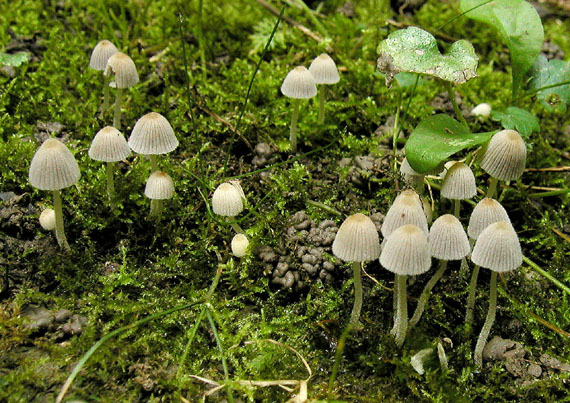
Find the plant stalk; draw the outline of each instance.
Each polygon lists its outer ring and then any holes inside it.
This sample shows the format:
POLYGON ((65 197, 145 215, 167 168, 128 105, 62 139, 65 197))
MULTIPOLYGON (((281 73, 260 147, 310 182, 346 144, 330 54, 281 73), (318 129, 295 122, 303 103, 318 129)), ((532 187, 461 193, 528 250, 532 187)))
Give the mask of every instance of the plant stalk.
POLYGON ((102 108, 100 114, 101 121, 104 117, 105 112, 108 110, 109 106, 109 97, 110 99, 109 90, 109 85, 112 78, 110 74, 109 76, 104 76, 104 86, 103 90, 104 96, 102 108))
POLYGON ((396 331, 395 340, 398 347, 401 348, 403 345, 406 336, 408 325, 407 297, 407 275, 396 275, 396 281, 398 284, 398 309, 396 317, 396 331))
POLYGON ((457 199, 455 200, 454 201, 454 216, 458 219, 460 219, 460 201, 461 200, 457 199))
POLYGON ((159 218, 162 212, 162 207, 163 205, 162 200, 155 199, 151 199, 149 217, 155 218, 159 218))
POLYGON ((335 380, 339 370, 342 359, 344 349, 346 344, 346 340, 349 334, 352 329, 353 325, 349 322, 338 341, 335 355, 335 359, 332 372, 330 378, 329 377, 328 393, 327 393, 329 401, 332 401, 332 394, 335 380))
POLYGON ((473 270, 469 287, 467 302, 465 321, 465 329, 466 335, 470 335, 472 331, 474 312, 474 306, 475 302, 477 281, 480 267, 476 264, 473 269, 473 270))
POLYGON ((469 128, 467 123, 463 116, 455 98, 455 92, 453 88, 451 83, 447 81, 444 81, 447 89, 448 95, 453 106, 455 114, 458 119, 467 129, 469 128))
POLYGON ((290 130, 290 140, 291 150, 294 155, 297 151, 297 124, 300 106, 300 99, 293 99, 293 109, 290 130))
POLYGON ((121 111, 122 93, 123 89, 121 88, 116 88, 117 92, 116 93, 116 99, 114 107, 113 127, 120 131, 121 128, 121 111))
POLYGON ((106 173, 107 191, 109 200, 112 208, 115 208, 115 204, 116 196, 114 184, 114 162, 107 162, 106 167, 106 173))
POLYGON ((319 104, 318 123, 323 125, 325 117, 325 112, 326 94, 325 87, 324 85, 320 85, 319 93, 319 104))
POLYGON ((483 360, 482 358, 483 350, 485 346, 492 326, 494 322, 496 313, 497 293, 497 272, 493 271, 491 276, 490 293, 490 297, 489 308, 486 319, 478 339, 475 350, 474 355, 474 359, 477 366, 481 368, 483 360))
POLYGON ((413 315, 409 322, 408 329, 414 327, 419 321, 423 313, 426 304, 428 300, 432 290, 435 285, 440 279, 445 271, 447 267, 448 262, 444 260, 440 260, 439 268, 426 285, 423 290, 413 315))
POLYGON ((63 216, 62 201, 61 194, 60 190, 53 190, 54 207, 56 224, 55 234, 56 232, 56 238, 60 247, 66 251, 70 251, 70 247, 67 241, 64 230, 63 216))
POLYGON ((212 332, 217 344, 221 357, 222 364, 224 372, 225 381, 227 382, 227 396, 230 403, 234 402, 231 385, 230 387, 229 382, 229 373, 226 361, 224 352, 217 330, 215 323, 210 312, 210 309, 206 307, 205 312, 206 310, 206 315, 210 325, 212 332))
POLYGON ((363 302, 363 294, 361 272, 361 262, 352 262, 352 266, 354 279, 355 297, 353 307, 350 318, 350 322, 354 327, 358 324, 360 316, 362 306, 363 302))
POLYGON ((486 197, 491 198, 497 193, 497 195, 496 199, 498 199, 497 186, 499 181, 497 178, 491 177, 490 176, 489 186, 487 192, 486 197))
POLYGON ((150 154, 149 157, 151 165, 151 173, 153 173, 159 171, 158 159, 158 155, 154 154, 150 154))

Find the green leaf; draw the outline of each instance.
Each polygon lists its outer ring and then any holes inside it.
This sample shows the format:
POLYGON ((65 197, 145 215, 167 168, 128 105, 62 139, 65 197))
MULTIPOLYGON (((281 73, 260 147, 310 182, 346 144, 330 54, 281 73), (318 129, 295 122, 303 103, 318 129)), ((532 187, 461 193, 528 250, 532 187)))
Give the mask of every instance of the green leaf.
POLYGON ((524 0, 495 0, 483 5, 488 0, 460 0, 460 9, 467 17, 493 26, 500 32, 510 51, 511 55, 513 86, 513 98, 515 100, 522 85, 524 74, 530 69, 541 50, 544 39, 543 27, 539 16, 534 7, 524 0))
MULTIPOLYGON (((403 72, 397 73, 394 77, 399 86, 403 88, 409 88, 413 87, 415 83, 418 76, 417 74, 413 73, 403 72)), ((417 84, 419 86, 426 84, 427 81, 423 79, 420 77, 417 84)))
POLYGON ((486 142, 496 131, 481 133, 472 133, 462 124, 447 115, 439 114, 427 118, 421 121, 411 134, 405 146, 406 158, 414 170, 420 173, 428 173, 435 169, 452 155, 467 148, 486 142))
POLYGON ((503 128, 506 129, 517 130, 523 138, 527 138, 534 132, 538 132, 540 128, 538 119, 528 111, 517 107, 510 107, 503 111, 493 111, 491 115, 492 120, 500 122, 503 128))
POLYGON ((17 67, 24 63, 28 61, 30 57, 30 54, 26 52, 20 52, 13 54, 8 54, 0 51, 0 66, 10 66, 17 67))
POLYGON ((390 87, 395 75, 401 72, 421 73, 459 84, 463 83, 476 76, 478 57, 475 53, 473 46, 466 40, 460 40, 452 44, 447 53, 443 56, 439 51, 435 38, 429 33, 417 27, 408 27, 410 28, 395 31, 378 45, 378 55, 377 66, 378 70, 386 75, 386 85, 390 87))
MULTIPOLYGON (((570 80, 570 66, 567 62, 560 60, 553 60, 549 62, 544 56, 540 55, 536 60, 530 71, 531 77, 529 85, 529 90, 536 90, 541 88, 570 80)), ((568 103, 570 103, 570 84, 545 89, 537 92, 537 97, 545 108, 550 111, 566 112, 568 103)))

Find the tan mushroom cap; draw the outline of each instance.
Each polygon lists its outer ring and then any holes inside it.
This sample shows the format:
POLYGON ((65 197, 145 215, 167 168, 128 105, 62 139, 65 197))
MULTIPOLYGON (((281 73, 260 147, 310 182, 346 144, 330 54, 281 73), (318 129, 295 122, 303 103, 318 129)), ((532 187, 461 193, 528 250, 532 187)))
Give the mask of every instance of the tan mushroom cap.
POLYGON ((490 198, 484 198, 476 205, 471 214, 468 226, 468 234, 470 238, 477 239, 484 229, 495 222, 502 221, 511 222, 506 211, 500 203, 494 199, 490 198))
POLYGON ((309 71, 312 75, 316 84, 333 84, 337 83, 340 79, 337 67, 333 59, 327 54, 323 53, 313 60, 309 68, 309 71))
POLYGON ((104 74, 108 76, 111 72, 115 74, 115 86, 118 88, 128 88, 133 86, 139 82, 139 79, 135 64, 129 56, 121 52, 117 52, 108 59, 104 74))
POLYGON ((54 210, 50 208, 45 208, 40 215, 39 220, 40 226, 45 230, 50 231, 55 229, 56 227, 56 223, 55 212, 54 210))
POLYGON ((525 167, 526 161, 526 146, 522 138, 519 133, 513 130, 503 130, 493 135, 489 142, 484 148, 480 160, 480 167, 493 177, 505 181, 515 180, 521 177, 525 167))
POLYGON ((171 178, 167 173, 161 171, 157 171, 152 173, 147 180, 145 188, 145 195, 150 199, 156 200, 160 200, 169 199, 173 197, 174 191, 174 186, 173 182, 171 178))
POLYGON ((474 263, 482 267, 488 268, 496 272, 507 272, 515 269, 522 264, 523 258, 521 248, 518 237, 511 224, 505 221, 499 221, 488 226, 479 236, 475 244, 471 258, 474 263))
POLYGON ((425 175, 426 174, 421 174, 417 172, 412 168, 407 159, 407 158, 404 157, 401 164, 400 169, 400 173, 405 176, 415 176, 424 177, 425 175))
POLYGON ((446 175, 445 175, 441 190, 441 196, 448 199, 457 200, 462 200, 469 199, 475 196, 477 192, 475 177, 470 167, 462 162, 455 162, 447 171, 446 175))
POLYGON ((49 138, 37 150, 32 159, 29 170, 29 181, 32 186, 42 190, 59 190, 76 184, 80 177, 80 173, 78 165, 73 155, 65 145, 55 138, 49 138))
POLYGON ((431 265, 431 257, 425 232, 415 225, 409 224, 398 228, 386 239, 380 257, 380 263, 388 270, 399 275, 417 275, 428 271, 431 265))
POLYGON ((109 58, 113 55, 118 52, 118 50, 113 43, 107 40, 102 40, 97 44, 93 50, 90 58, 89 67, 97 70, 101 71, 105 70, 109 58))
POLYGON ((90 158, 97 161, 110 162, 120 161, 128 157, 131 151, 123 134, 115 128, 110 126, 106 126, 97 133, 94 138, 88 151, 88 154, 90 158))
POLYGON ((212 197, 212 207, 214 213, 223 216, 232 217, 236 216, 243 211, 243 200, 239 190, 230 183, 221 183, 216 189, 212 197))
POLYGON ((309 70, 302 66, 296 67, 288 73, 283 82, 281 88, 281 92, 288 97, 298 99, 306 99, 314 97, 317 93, 315 81, 309 70))
POLYGON ((238 233, 232 239, 231 244, 231 248, 232 252, 235 256, 240 258, 243 257, 247 254, 247 250, 249 245, 249 242, 247 238, 244 234, 238 233))
POLYGON ((352 262, 361 262, 375 260, 380 254, 380 245, 378 233, 374 224, 370 218, 363 214, 358 213, 348 217, 341 225, 335 237, 332 247, 333 254, 337 257, 345 261, 352 262))
POLYGON ((418 226, 424 233, 427 237, 428 232, 428 228, 426 216, 423 209, 423 204, 415 191, 408 189, 399 194, 385 216, 382 226, 381 232, 384 237, 388 237, 398 228, 407 224, 412 224, 418 226))
POLYGON ((437 219, 432 225, 428 238, 428 242, 431 256, 443 260, 459 260, 467 256, 471 249, 467 235, 459 220, 454 215, 446 214, 437 219))
POLYGON ((163 154, 168 153, 176 149, 179 144, 172 127, 166 118, 160 114, 155 112, 150 112, 139 119, 135 124, 128 142, 129 147, 137 153, 146 155, 155 154, 163 154))

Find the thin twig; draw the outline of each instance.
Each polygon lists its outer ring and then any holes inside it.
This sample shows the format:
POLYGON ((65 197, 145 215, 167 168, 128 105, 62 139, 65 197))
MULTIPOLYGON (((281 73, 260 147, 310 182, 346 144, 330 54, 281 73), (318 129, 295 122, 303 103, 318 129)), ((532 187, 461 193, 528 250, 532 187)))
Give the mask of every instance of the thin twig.
POLYGON ((565 172, 570 171, 570 166, 561 166, 559 167, 536 168, 527 168, 526 167, 525 172, 565 172))
MULTIPOLYGON (((313 32, 306 27, 296 21, 292 18, 287 16, 282 16, 284 21, 298 29, 304 34, 308 36, 312 39, 319 43, 324 39, 321 36, 313 32)), ((270 4, 264 0, 257 0, 257 2, 273 14, 277 16, 280 14, 279 10, 274 7, 270 4)))

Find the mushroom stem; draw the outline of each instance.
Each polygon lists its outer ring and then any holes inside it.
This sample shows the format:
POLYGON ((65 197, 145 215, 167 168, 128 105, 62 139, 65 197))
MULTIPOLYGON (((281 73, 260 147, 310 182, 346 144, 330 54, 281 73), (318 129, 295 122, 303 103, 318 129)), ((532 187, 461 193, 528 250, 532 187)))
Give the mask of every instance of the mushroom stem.
POLYGON ((490 177, 490 180, 488 189, 486 197, 489 198, 493 198, 493 197, 497 191, 498 179, 493 177, 490 177))
POLYGON ((395 340, 398 347, 402 347, 406 336, 408 325, 407 297, 407 293, 406 289, 407 285, 407 275, 400 275, 396 274, 396 279, 394 280, 398 283, 397 287, 398 291, 398 307, 395 326, 396 330, 395 340))
POLYGON ((439 268, 426 285, 423 290, 413 315, 409 322, 408 328, 411 328, 417 324, 421 317, 423 313, 426 304, 429 298, 432 289, 442 276, 445 271, 447 267, 447 261, 443 260, 440 260, 439 268))
POLYGON ((391 335, 395 336, 397 332, 397 312, 399 311, 398 288, 398 282, 396 276, 395 277, 395 278, 393 286, 393 316, 394 324, 390 332, 391 335))
POLYGON ((459 219, 460 217, 460 201, 461 200, 457 199, 455 200, 454 201, 454 216, 459 219))
POLYGON ((160 217, 162 210, 162 200, 156 199, 151 199, 150 211, 149 216, 152 217, 160 217))
POLYGON ((362 279, 361 276, 361 262, 352 262, 352 266, 354 278, 355 298, 353 308, 351 314, 350 320, 350 324, 354 326, 358 324, 359 319, 363 301, 362 279))
POLYGON ((114 106, 114 110, 113 127, 114 127, 118 130, 120 130, 121 126, 121 104, 122 92, 122 88, 117 88, 115 105, 114 106))
POLYGON ((293 110, 290 129, 290 140, 292 154, 297 152, 297 124, 299 112, 300 104, 300 99, 293 99, 293 110))
POLYGON ((479 270, 480 267, 477 265, 475 265, 473 270, 469 287, 469 292, 467 302, 465 321, 465 327, 466 335, 470 335, 472 331, 473 318, 474 310, 475 298, 476 288, 479 270))
POLYGON ((245 234, 244 230, 241 228, 237 222, 233 222, 229 224, 231 225, 231 226, 237 234, 238 233, 245 234))
POLYGON ((326 97, 325 86, 321 85, 319 97, 319 108, 318 121, 319 125, 324 123, 325 113, 325 107, 326 97))
POLYGON ((115 198, 114 175, 114 162, 107 162, 106 167, 107 190, 108 195, 111 205, 114 209, 115 206, 114 204, 115 198))
POLYGON ((56 238, 61 248, 69 252, 70 247, 67 241, 64 230, 61 193, 60 190, 54 190, 53 192, 55 217, 56 223, 56 238))
POLYGON ((103 102, 102 108, 100 114, 100 119, 103 119, 105 112, 108 110, 109 106, 109 85, 111 80, 111 76, 110 75, 108 76, 104 76, 104 80, 103 91, 104 95, 102 96, 104 97, 103 102))
POLYGON ((497 272, 493 271, 491 276, 490 291, 490 297, 489 308, 486 319, 480 334, 475 348, 474 357, 475 362, 478 367, 482 367, 482 356, 483 350, 485 346, 492 326, 494 322, 496 313, 497 291, 497 272))
POLYGON ((158 160, 158 155, 154 154, 150 154, 149 157, 151 165, 151 173, 158 171, 159 171, 158 160))

